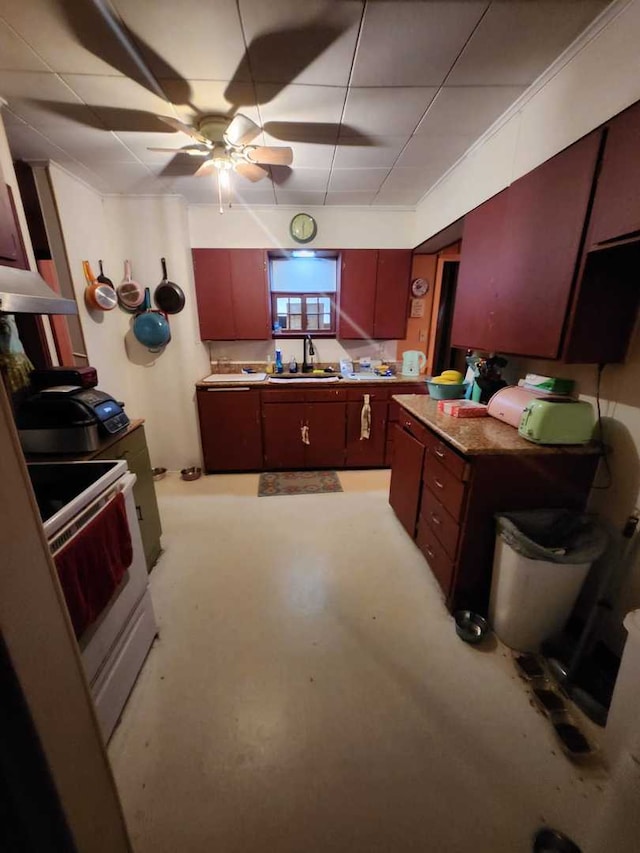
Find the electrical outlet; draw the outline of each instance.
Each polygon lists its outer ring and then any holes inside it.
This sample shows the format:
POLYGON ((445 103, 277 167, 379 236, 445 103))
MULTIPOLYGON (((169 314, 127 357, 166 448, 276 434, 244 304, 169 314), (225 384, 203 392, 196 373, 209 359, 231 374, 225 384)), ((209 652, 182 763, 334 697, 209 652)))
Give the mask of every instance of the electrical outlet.
POLYGON ((426 342, 427 334, 425 329, 420 329, 419 332, 419 342, 423 343, 426 342))

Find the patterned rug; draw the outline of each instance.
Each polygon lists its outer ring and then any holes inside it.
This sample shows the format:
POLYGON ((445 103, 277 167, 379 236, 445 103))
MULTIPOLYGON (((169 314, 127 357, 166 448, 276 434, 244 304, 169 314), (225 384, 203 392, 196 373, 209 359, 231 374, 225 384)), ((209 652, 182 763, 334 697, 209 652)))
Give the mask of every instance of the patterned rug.
POLYGON ((296 471, 294 472, 262 473, 260 476, 258 492, 258 497, 267 496, 295 495, 343 492, 337 473, 333 471, 296 471))

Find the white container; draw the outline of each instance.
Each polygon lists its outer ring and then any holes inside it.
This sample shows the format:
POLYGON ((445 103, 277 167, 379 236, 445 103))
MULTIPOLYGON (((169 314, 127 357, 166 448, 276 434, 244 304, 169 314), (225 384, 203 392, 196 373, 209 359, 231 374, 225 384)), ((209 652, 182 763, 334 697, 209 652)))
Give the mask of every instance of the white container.
POLYGON ((516 553, 500 535, 496 538, 489 612, 489 619, 496 634, 505 644, 516 650, 526 652, 537 652, 542 642, 560 632, 567 621, 590 567, 591 563, 561 564, 528 558, 516 553))
POLYGON ((634 751, 636 759, 640 760, 640 609, 627 614, 623 623, 628 633, 612 698, 603 740, 603 750, 609 763, 613 765, 624 754, 634 751))

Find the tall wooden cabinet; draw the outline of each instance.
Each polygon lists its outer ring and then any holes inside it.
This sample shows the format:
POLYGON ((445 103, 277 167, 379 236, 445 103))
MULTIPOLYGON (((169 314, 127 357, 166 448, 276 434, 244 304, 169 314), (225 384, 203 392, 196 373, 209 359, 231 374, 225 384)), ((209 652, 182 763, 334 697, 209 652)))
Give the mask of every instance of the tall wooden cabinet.
POLYGON ((266 254, 263 249, 192 249, 197 305, 202 340, 264 340, 271 337, 271 329, 266 254))

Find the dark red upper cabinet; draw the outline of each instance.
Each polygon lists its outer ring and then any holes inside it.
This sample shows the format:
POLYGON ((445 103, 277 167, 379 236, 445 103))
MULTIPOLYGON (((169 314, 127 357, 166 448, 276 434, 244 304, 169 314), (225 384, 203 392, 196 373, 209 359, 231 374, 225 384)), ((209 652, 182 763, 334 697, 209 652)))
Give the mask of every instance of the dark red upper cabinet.
POLYGON ((0 265, 9 266, 28 270, 29 266, 15 206, 10 187, 0 180, 0 265))
POLYGON ((565 329, 581 254, 584 230, 598 158, 602 132, 596 131, 538 167, 465 217, 462 249, 452 333, 452 345, 525 356, 555 359, 561 355, 565 329))
POLYGON ((565 320, 570 301, 596 167, 602 132, 595 131, 512 184, 507 191, 507 214, 501 258, 503 288, 497 299, 492 336, 493 348, 502 352, 553 359, 559 357, 565 320))
POLYGON ((465 216, 461 257, 456 290, 456 298, 451 337, 453 347, 493 350, 492 332, 495 315, 494 303, 503 289, 503 265, 501 259, 505 239, 507 204, 507 190, 491 198, 465 216))
POLYGON ((403 339, 406 335, 409 291, 412 259, 412 251, 403 249, 380 249, 378 253, 373 335, 374 339, 403 339))
POLYGON ((346 249, 341 251, 341 260, 338 329, 338 338, 345 339, 374 338, 374 327, 378 249, 346 249))
POLYGON ((265 252, 260 249, 229 250, 225 249, 192 249, 201 340, 262 340, 271 337, 268 302, 268 287, 265 263, 265 252))
POLYGON ((235 320, 236 340, 263 340, 271 337, 271 330, 269 300, 269 292, 266 262, 266 252, 262 249, 229 249, 233 305, 235 320))
POLYGON ((599 244, 633 235, 640 235, 640 156, 640 103, 637 103, 613 119, 608 126, 608 130, 592 213, 590 239, 591 244, 599 244))

